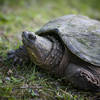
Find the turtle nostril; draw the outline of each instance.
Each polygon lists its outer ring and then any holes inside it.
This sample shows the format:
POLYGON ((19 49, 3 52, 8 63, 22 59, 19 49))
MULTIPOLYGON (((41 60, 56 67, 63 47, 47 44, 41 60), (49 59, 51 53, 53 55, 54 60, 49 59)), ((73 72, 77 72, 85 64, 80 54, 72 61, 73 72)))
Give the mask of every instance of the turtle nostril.
POLYGON ((25 34, 25 31, 23 31, 22 34, 25 34))
POLYGON ((36 36, 32 34, 28 34, 29 39, 30 39, 33 40, 31 39, 35 40, 36 38, 36 36))

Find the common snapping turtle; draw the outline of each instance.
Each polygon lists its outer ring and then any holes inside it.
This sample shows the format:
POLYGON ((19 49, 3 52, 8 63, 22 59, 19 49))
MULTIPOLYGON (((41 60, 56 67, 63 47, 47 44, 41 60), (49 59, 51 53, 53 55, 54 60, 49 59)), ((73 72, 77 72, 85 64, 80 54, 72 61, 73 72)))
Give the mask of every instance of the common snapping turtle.
POLYGON ((9 59, 13 59, 14 64, 19 63, 21 64, 23 60, 24 61, 28 62, 30 58, 30 60, 37 65, 42 68, 49 72, 54 73, 58 76, 65 77, 66 80, 70 82, 76 87, 80 89, 83 89, 96 92, 96 91, 100 91, 100 22, 81 15, 67 15, 50 21, 46 24, 38 31, 34 33, 35 32, 30 32, 26 31, 22 33, 22 37, 23 45, 19 49, 11 51, 7 54, 9 59))

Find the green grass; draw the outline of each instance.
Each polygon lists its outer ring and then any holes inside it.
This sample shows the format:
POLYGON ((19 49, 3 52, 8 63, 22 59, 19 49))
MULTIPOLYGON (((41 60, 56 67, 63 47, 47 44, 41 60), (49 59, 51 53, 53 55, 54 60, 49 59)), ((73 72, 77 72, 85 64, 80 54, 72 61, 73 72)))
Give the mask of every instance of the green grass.
MULTIPOLYGON (((25 66, 14 66, 10 64, 12 63, 6 60, 7 56, 7 51, 18 48, 22 43, 21 40, 21 32, 25 30, 32 31, 36 32, 35 31, 37 30, 44 24, 50 20, 54 18, 68 14, 79 14, 86 15, 92 18, 99 19, 100 19, 100 12, 99 14, 100 7, 96 5, 95 4, 95 0, 87 0, 89 1, 83 0, 35 0, 31 0, 27 1, 23 0, 17 1, 19 0, 0 0, 0 99, 2 100, 6 100, 8 97, 8 100, 32 100, 30 99, 39 100, 91 100, 91 94, 89 93, 83 92, 81 91, 79 92, 75 89, 69 84, 64 84, 63 79, 61 79, 55 78, 48 74, 37 68, 37 66, 34 66, 30 64, 29 66, 23 65, 25 66)), ((99 1, 96 3, 99 4, 99 1)))

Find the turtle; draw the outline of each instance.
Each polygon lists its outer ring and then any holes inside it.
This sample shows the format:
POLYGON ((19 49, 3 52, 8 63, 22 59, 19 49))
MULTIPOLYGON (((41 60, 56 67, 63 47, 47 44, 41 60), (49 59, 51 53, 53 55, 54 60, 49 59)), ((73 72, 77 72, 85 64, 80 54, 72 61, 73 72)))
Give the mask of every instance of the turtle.
POLYGON ((8 54, 8 59, 13 59, 13 64, 22 64, 23 61, 28 62, 32 62, 47 72, 52 73, 59 77, 64 77, 66 83, 69 82, 76 88, 79 89, 94 92, 100 92, 100 22, 94 19, 81 15, 77 15, 71 14, 73 15, 67 15, 56 18, 48 22, 44 25, 37 31, 36 32, 26 31, 22 32, 22 39, 23 45, 18 48, 19 49, 9 51, 8 54))

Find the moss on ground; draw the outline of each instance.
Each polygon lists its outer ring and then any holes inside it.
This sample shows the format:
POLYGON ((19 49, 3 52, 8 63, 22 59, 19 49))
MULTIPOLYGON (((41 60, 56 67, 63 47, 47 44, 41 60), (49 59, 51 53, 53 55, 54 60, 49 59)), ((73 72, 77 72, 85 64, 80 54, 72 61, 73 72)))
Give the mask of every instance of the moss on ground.
MULTIPOLYGON (((7 56, 7 51, 18 48, 22 43, 21 40, 21 32, 25 30, 32 31, 36 32, 35 31, 37 30, 44 24, 51 19, 54 18, 68 14, 81 14, 90 16, 91 18, 100 19, 100 12, 99 14, 100 7, 95 4, 96 2, 95 0, 88 1, 84 0, 42 0, 31 0, 27 1, 23 0, 17 1, 19 0, 0 0, 0 100, 91 100, 94 98, 90 96, 96 95, 84 92, 78 92, 77 90, 73 89, 71 85, 69 84, 64 84, 63 79, 61 79, 55 78, 39 69, 35 66, 32 65, 14 66, 10 64, 12 63, 6 60, 7 56)), ((97 4, 99 4, 98 0, 97 4)))

